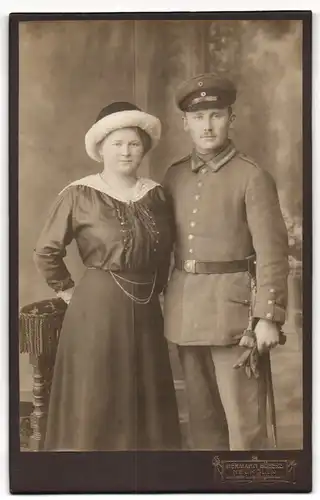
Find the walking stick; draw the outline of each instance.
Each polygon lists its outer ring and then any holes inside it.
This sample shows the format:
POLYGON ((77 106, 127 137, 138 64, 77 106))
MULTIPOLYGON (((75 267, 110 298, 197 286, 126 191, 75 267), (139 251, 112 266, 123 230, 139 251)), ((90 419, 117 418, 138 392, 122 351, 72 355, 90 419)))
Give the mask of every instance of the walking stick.
POLYGON ((271 366, 270 353, 268 352, 262 355, 263 362, 265 375, 266 389, 267 398, 270 415, 270 419, 272 436, 273 447, 277 449, 277 437, 276 416, 275 403, 272 376, 271 366))

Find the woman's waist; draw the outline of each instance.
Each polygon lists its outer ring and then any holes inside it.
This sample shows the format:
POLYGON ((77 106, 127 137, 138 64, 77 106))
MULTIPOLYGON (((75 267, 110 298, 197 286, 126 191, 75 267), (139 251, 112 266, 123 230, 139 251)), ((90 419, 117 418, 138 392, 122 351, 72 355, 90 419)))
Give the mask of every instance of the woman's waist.
POLYGON ((122 282, 134 285, 146 285, 152 286, 155 278, 156 273, 156 269, 123 269, 115 267, 109 267, 87 266, 87 272, 102 273, 112 276, 118 279, 122 282))

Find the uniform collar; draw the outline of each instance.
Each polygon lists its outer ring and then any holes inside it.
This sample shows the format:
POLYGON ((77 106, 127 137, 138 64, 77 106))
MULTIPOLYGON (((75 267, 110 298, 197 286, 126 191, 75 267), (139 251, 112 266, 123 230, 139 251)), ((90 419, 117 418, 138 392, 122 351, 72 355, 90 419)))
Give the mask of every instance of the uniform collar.
POLYGON ((213 172, 217 172, 220 168, 233 158, 236 153, 236 149, 232 141, 230 139, 227 144, 219 151, 213 154, 205 155, 199 153, 194 149, 192 153, 191 160, 191 165, 192 171, 196 173, 204 166, 208 166, 213 172))

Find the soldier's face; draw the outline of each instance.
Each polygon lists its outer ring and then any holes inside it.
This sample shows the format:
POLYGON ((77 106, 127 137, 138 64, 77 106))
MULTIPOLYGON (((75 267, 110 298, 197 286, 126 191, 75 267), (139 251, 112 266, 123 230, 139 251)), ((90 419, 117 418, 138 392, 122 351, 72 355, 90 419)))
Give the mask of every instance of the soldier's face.
POLYGON ((230 125, 234 118, 232 111, 228 108, 222 109, 212 109, 189 112, 185 113, 184 120, 184 129, 189 132, 197 150, 201 153, 207 153, 221 148, 227 140, 230 125))

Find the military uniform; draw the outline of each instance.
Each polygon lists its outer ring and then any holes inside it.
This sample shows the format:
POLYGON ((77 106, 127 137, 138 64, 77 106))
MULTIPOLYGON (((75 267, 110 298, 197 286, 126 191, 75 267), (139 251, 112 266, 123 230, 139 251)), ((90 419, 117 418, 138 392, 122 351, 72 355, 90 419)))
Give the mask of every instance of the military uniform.
POLYGON ((249 379, 243 369, 236 370, 232 367, 243 350, 238 344, 247 326, 251 315, 255 319, 263 318, 273 321, 280 325, 284 324, 287 299, 288 250, 287 232, 281 212, 275 183, 270 174, 253 161, 237 151, 232 142, 228 142, 209 162, 195 151, 171 166, 164 179, 164 185, 171 196, 174 208, 176 225, 175 266, 166 291, 164 310, 166 338, 177 345, 184 374, 189 410, 193 447, 200 449, 260 449, 266 447, 265 382, 263 377, 249 379), (255 272, 257 285, 253 301, 252 278, 255 272))

